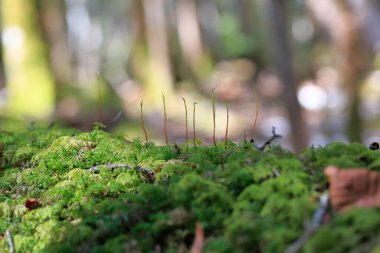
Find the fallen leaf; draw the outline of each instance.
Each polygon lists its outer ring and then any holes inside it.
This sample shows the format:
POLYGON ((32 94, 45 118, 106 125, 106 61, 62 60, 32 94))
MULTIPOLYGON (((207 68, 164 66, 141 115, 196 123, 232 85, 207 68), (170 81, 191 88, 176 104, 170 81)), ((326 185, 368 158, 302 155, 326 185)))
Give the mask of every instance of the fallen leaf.
POLYGON ((366 169, 368 168, 350 169, 342 169, 334 166, 330 166, 325 169, 324 173, 328 178, 330 185, 329 189, 332 207, 338 211, 345 211, 353 207, 358 207, 371 208, 380 206, 380 173, 366 169))
POLYGON ((41 205, 40 202, 36 199, 34 198, 30 198, 32 199, 27 199, 25 202, 25 206, 29 211, 37 208, 41 205))

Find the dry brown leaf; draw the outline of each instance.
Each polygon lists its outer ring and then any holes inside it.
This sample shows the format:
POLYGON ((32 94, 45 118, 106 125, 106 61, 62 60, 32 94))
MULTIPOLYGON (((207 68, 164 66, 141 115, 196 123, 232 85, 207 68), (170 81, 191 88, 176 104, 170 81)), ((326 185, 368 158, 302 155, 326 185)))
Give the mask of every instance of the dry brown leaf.
POLYGON ((328 178, 330 185, 329 189, 332 207, 336 210, 341 211, 345 211, 353 207, 362 207, 371 208, 380 206, 380 173, 368 170, 367 168, 351 169, 340 169, 334 166, 330 166, 325 169, 324 173, 328 178))
POLYGON ((41 206, 41 204, 37 199, 33 198, 29 199, 28 198, 25 202, 25 206, 29 211, 37 208, 41 206))

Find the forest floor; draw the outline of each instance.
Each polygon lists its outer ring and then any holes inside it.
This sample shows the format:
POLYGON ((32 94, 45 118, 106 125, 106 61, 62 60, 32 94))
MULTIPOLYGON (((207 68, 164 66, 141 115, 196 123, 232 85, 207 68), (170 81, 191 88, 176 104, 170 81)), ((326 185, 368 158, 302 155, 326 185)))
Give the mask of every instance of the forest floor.
POLYGON ((32 127, 26 131, 19 133, 0 132, 0 142, 3 146, 0 176, 0 252, 187 252, 198 253, 202 247, 204 252, 283 252, 296 242, 305 239, 300 246, 299 252, 312 253, 380 252, 380 208, 353 208, 345 212, 335 212, 329 209, 329 219, 306 237, 314 214, 319 206, 319 198, 328 188, 328 181, 323 171, 327 166, 334 165, 340 168, 366 168, 380 172, 380 150, 371 150, 359 143, 348 144, 335 142, 323 147, 310 147, 297 155, 274 144, 259 148, 251 143, 235 143, 228 141, 226 147, 222 141, 216 145, 204 145, 200 139, 196 141, 196 148, 191 141, 180 145, 158 146, 152 143, 145 144, 138 140, 127 140, 122 136, 115 136, 99 129, 88 132, 66 129, 32 127))

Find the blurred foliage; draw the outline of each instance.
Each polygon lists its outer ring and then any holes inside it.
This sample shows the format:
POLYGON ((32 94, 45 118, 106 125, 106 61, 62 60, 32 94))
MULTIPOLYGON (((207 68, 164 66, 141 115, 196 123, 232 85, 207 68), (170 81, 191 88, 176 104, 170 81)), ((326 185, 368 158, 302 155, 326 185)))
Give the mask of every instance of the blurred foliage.
MULTIPOLYGON (((100 118, 97 112, 99 84, 101 88, 102 123, 132 136, 141 137, 132 126, 139 120, 138 105, 144 99, 147 127, 151 128, 155 139, 160 139, 161 93, 166 93, 172 128, 177 128, 182 116, 182 109, 178 104, 179 97, 186 97, 189 103, 197 101, 202 112, 198 120, 202 136, 208 137, 211 127, 207 111, 211 89, 216 87, 217 108, 231 101, 231 117, 235 123, 229 127, 235 140, 244 128, 249 128, 255 99, 254 90, 259 91, 262 103, 257 138, 262 139, 268 129, 274 124, 285 137, 285 144, 292 142, 298 151, 300 144, 324 144, 338 139, 367 140, 376 137, 380 116, 376 109, 380 96, 377 73, 379 59, 377 47, 380 37, 374 28, 379 26, 380 7, 377 1, 366 2, 361 5, 342 1, 330 1, 319 5, 312 1, 243 0, 239 1, 207 0, 152 1, 142 0, 104 2, 99 0, 32 0, 3 0, 2 5, 2 48, 5 55, 0 60, 0 75, 5 70, 5 89, 0 83, 0 130, 20 130, 34 120, 42 120, 73 127, 89 130, 100 118), (301 93, 304 99, 296 98, 304 87, 317 87, 318 92, 301 93), (293 125, 303 125, 309 133, 302 135, 293 125), (286 76, 292 76, 294 87, 285 82, 286 76), (113 122, 121 110, 123 116, 113 122), (302 106, 302 114, 295 107, 302 106), (365 108, 366 114, 360 113, 361 108, 365 108), (345 25, 354 29, 344 30, 345 25), (100 84, 96 80, 100 73, 100 84), (287 94, 294 94, 291 100, 287 94)), ((175 140, 183 138, 184 133, 176 132, 175 140)), ((217 125, 224 125, 220 119, 217 125)))

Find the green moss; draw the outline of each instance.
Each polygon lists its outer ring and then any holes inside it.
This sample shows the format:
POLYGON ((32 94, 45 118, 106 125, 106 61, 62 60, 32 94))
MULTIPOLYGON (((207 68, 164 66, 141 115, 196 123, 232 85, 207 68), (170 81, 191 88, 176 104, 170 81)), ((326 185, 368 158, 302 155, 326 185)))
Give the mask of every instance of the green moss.
POLYGON ((175 204, 181 205, 193 212, 198 220, 204 224, 206 228, 220 228, 225 218, 227 218, 231 210, 233 201, 227 190, 224 186, 205 179, 193 173, 191 173, 184 176, 174 187, 172 191, 174 192, 173 200, 175 204))
MULTIPOLYGON (((360 144, 331 143, 325 147, 314 147, 304 150, 299 157, 277 145, 268 146, 263 152, 250 144, 239 145, 229 142, 227 151, 223 143, 207 146, 198 141, 196 148, 183 144, 178 147, 146 145, 139 140, 127 141, 123 136, 114 136, 99 129, 85 133, 74 131, 33 127, 24 133, 1 133, 0 140, 4 145, 4 161, 5 169, 0 172, 0 235, 9 229, 13 238, 17 252, 155 252, 159 249, 163 252, 177 252, 179 248, 190 250, 194 238, 195 222, 201 223, 205 231, 205 243, 204 252, 282 252, 304 232, 304 220, 310 220, 317 207, 316 198, 319 194, 315 189, 326 188, 327 181, 322 170, 328 165, 336 165, 344 168, 355 167, 368 167, 373 170, 380 170, 380 151, 373 151, 360 144), (35 197, 41 204, 37 209, 29 210, 25 207, 25 200, 35 197), (136 167, 141 166, 155 173, 154 181, 136 167), (129 164, 124 167, 108 168, 106 164, 129 164), (98 165, 97 171, 92 173, 88 169, 98 165)), ((334 216, 330 225, 322 226, 306 244, 301 252, 368 252, 377 250, 380 227, 379 209, 357 210, 334 216)), ((0 252, 9 252, 7 241, 0 238, 0 252)))
POLYGON ((348 212, 338 216, 328 225, 321 228, 309 242, 305 245, 305 252, 309 253, 314 252, 353 252, 357 248, 361 248, 364 250, 356 252, 366 252, 376 246, 376 242, 378 242, 380 231, 380 209, 353 209, 348 212), (362 247, 366 245, 367 243, 367 247, 362 247))

